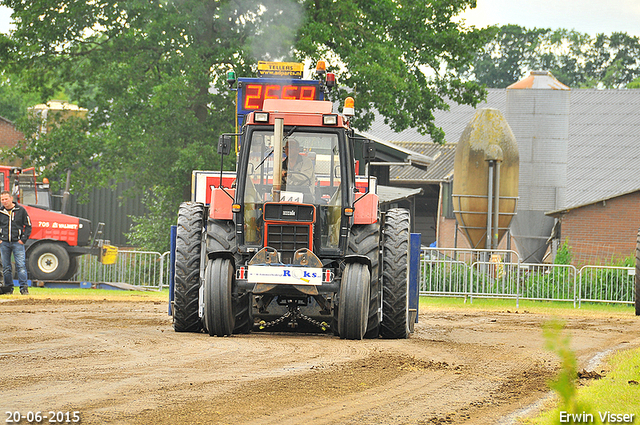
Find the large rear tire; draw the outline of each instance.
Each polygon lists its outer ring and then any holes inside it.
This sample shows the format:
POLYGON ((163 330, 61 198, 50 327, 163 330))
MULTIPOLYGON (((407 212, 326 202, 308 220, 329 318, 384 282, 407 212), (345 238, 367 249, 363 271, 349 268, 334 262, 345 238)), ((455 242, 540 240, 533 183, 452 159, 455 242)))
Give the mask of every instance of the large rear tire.
POLYGON ((635 260, 635 315, 640 317, 640 230, 638 231, 637 242, 635 260))
POLYGON ((204 207, 201 203, 187 202, 181 204, 179 209, 176 239, 175 282, 173 312, 173 324, 175 332, 198 332, 203 328, 198 313, 200 277, 201 249, 204 207))
POLYGON ((62 280, 70 280, 74 277, 77 272, 79 267, 78 258, 77 256, 71 256, 69 260, 69 267, 67 272, 62 278, 62 280))
POLYGON ((385 238, 383 250, 383 317, 380 326, 381 337, 393 339, 407 338, 410 334, 409 317, 409 290, 408 267, 410 228, 410 215, 408 210, 402 209, 392 209, 387 212, 384 226, 385 232, 385 238))
POLYGON ((341 338, 348 339, 359 340, 363 339, 367 330, 370 295, 370 273, 366 265, 357 263, 350 263, 345 266, 340 289, 338 317, 338 329, 341 338))
POLYGON ((351 229, 347 250, 347 254, 355 254, 367 256, 371 262, 370 295, 367 330, 364 338, 377 338, 379 335, 381 303, 379 271, 380 243, 380 222, 372 224, 366 225, 353 225, 351 229))
POLYGON ((233 302, 233 280, 234 269, 231 260, 223 258, 217 258, 209 261, 205 272, 204 291, 204 326, 210 336, 224 336, 231 335, 235 327, 235 316, 233 302))
POLYGON ((66 275, 69 269, 70 261, 69 254, 61 244, 46 242, 35 246, 30 251, 28 255, 28 268, 30 277, 35 280, 60 280, 66 275))
MULTIPOLYGON (((235 226, 233 221, 219 220, 215 220, 209 219, 207 226, 207 236, 206 243, 208 253, 223 253, 230 254, 234 259, 234 268, 236 269, 242 260, 242 256, 238 252, 236 240, 235 226)), ((233 333, 238 334, 250 332, 253 326, 252 307, 252 297, 250 292, 245 292, 240 294, 234 294, 234 302, 235 324, 233 333)))

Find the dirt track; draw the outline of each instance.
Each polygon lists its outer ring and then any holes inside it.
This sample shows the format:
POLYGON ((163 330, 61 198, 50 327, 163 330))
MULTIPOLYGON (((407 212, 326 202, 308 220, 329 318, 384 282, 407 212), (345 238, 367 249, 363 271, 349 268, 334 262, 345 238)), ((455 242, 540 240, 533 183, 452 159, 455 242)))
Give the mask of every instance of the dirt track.
MULTIPOLYGON (((327 335, 257 333, 217 339, 203 334, 178 334, 173 332, 164 301, 58 301, 31 298, 0 302, 0 407, 6 424, 8 411, 42 411, 46 418, 49 411, 79 412, 82 424, 391 424, 477 424, 510 423, 514 413, 548 394, 547 380, 552 377, 558 363, 554 355, 545 350, 541 327, 550 316, 523 312, 496 312, 462 309, 428 309, 422 313, 414 334, 407 340, 381 340, 347 341, 327 335)), ((607 350, 639 346, 638 321, 630 310, 628 314, 603 317, 578 312, 565 318, 581 367, 593 367, 592 358, 607 350)))

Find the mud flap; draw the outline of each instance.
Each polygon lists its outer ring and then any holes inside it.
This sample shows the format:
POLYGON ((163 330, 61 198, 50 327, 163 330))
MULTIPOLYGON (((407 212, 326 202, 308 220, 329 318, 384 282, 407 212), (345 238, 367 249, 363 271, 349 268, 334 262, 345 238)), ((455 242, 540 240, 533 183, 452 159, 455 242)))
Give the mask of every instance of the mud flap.
POLYGON ((417 233, 411 233, 410 236, 409 261, 409 329, 412 334, 414 331, 415 323, 418 323, 419 297, 420 258, 421 252, 421 234, 417 233))

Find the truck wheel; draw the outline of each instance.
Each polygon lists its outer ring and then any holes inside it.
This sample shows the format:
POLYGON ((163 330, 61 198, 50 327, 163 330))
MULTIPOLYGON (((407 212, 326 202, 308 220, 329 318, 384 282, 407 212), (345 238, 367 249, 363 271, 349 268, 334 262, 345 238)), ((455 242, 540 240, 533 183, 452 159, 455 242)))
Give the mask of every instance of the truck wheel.
POLYGON ((640 317, 640 230, 638 231, 637 242, 635 260, 635 315, 640 317))
POLYGON ((34 247, 30 252, 27 260, 30 277, 36 280, 59 280, 63 278, 69 270, 70 260, 69 255, 65 249, 61 245, 54 243, 42 243, 34 247))
POLYGON ((224 336, 231 335, 235 327, 235 316, 233 298, 234 268, 230 259, 217 258, 209 261, 205 272, 204 289, 204 326, 210 336, 224 336))
POLYGON ((367 330, 364 338, 377 338, 379 334, 380 317, 379 313, 381 305, 379 273, 379 256, 380 224, 378 223, 366 225, 355 225, 351 228, 347 250, 347 254, 357 254, 366 256, 371 260, 370 297, 367 330))
POLYGON ((69 268, 67 272, 62 278, 62 280, 70 280, 74 277, 78 270, 78 257, 76 256, 71 256, 69 260, 69 268))
POLYGON ((345 266, 342 278, 340 292, 338 318, 338 326, 340 337, 346 339, 361 340, 365 335, 367 327, 370 297, 370 273, 367 266, 359 263, 350 263, 345 266))
MULTIPOLYGON (((206 244, 208 253, 217 252, 226 252, 232 254, 236 268, 240 264, 242 257, 238 252, 236 241, 235 225, 232 221, 208 219, 206 244)), ((251 293, 246 292, 234 298, 235 326, 233 333, 238 334, 250 332, 253 326, 252 309, 252 298, 251 293)))
POLYGON ((198 314, 198 304, 199 300, 201 249, 204 209, 202 203, 187 202, 180 205, 178 216, 176 239, 175 280, 173 314, 173 327, 176 332, 197 332, 201 330, 201 321, 198 314))
POLYGON ((390 209, 386 214, 386 218, 384 226, 385 236, 383 251, 383 276, 382 280, 383 290, 383 317, 380 326, 380 334, 385 338, 399 339, 408 337, 410 332, 409 323, 409 299, 408 264, 410 228, 410 215, 408 210, 402 209, 390 209))

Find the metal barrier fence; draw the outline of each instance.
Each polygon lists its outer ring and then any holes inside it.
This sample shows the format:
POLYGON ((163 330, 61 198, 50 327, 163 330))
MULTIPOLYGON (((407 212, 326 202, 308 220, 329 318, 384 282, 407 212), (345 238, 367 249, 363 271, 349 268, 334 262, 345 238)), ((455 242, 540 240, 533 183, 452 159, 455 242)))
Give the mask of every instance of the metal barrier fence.
POLYGON ((78 258, 78 270, 72 279, 78 281, 124 283, 147 288, 163 289, 169 283, 169 252, 161 253, 157 252, 120 250, 115 264, 104 265, 99 262, 97 257, 86 255, 78 258))
POLYGON ((625 303, 634 303, 634 281, 636 271, 634 267, 585 266, 580 269, 579 288, 579 301, 625 303))
MULTIPOLYGON (((578 308, 583 301, 633 304, 634 300, 634 287, 635 267, 585 266, 578 270, 571 265, 521 263, 517 252, 508 250, 485 250, 426 248, 421 251, 420 295, 470 297, 515 299, 518 305, 520 299, 573 302, 578 308)), ((148 288, 162 289, 169 286, 169 253, 119 250, 116 264, 102 265, 95 256, 83 256, 78 259, 78 271, 72 280, 96 282, 120 282, 148 288)))
POLYGON ((518 255, 515 251, 426 248, 422 250, 420 295, 439 296, 459 296, 472 297, 514 298, 518 306, 520 299, 573 302, 574 306, 579 307, 582 301, 588 301, 618 303, 634 303, 633 293, 635 269, 628 267, 596 266, 584 266, 579 271, 571 265, 521 263, 518 255))

